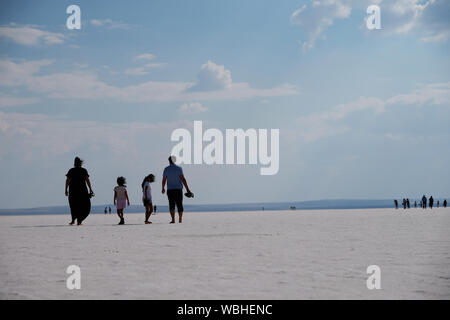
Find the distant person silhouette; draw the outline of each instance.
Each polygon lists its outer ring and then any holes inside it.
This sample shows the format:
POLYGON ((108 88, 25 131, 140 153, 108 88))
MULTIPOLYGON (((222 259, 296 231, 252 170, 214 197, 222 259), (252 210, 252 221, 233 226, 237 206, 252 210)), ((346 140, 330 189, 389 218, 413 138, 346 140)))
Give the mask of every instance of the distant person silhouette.
POLYGON ((74 160, 74 167, 70 169, 66 175, 65 195, 68 196, 72 220, 69 225, 73 225, 77 220, 77 225, 82 225, 82 222, 86 219, 90 212, 91 208, 91 204, 90 197, 94 195, 91 185, 88 173, 86 169, 82 168, 83 161, 78 156, 74 160))
POLYGON ((112 212, 111 208, 112 207, 108 207, 109 214, 111 214, 111 210, 112 212))
POLYGON ((398 209, 398 200, 394 199, 395 208, 398 209))
POLYGON ((105 207, 104 210, 104 214, 107 214, 107 207, 105 207))
POLYGON ((422 200, 422 208, 425 209, 426 209, 427 205, 427 199, 425 195, 423 195, 422 200))
POLYGON ((417 201, 414 201, 414 208, 417 208, 417 201))
POLYGON ((406 199, 407 206, 408 210, 410 207, 410 202, 409 198, 406 199))
POLYGON ((430 196, 429 201, 429 206, 431 210, 433 207, 434 200, 432 196, 430 196))
POLYGON ((438 199, 436 207, 439 208, 440 206, 440 201, 438 199))
POLYGON ((157 206, 155 204, 153 208, 154 208, 154 212, 155 214, 157 210, 157 206))
POLYGON ((182 223, 183 210, 184 210, 182 202, 183 202, 183 192, 182 194, 183 185, 186 187, 187 193, 191 193, 181 167, 175 165, 176 159, 175 155, 168 158, 169 164, 163 171, 162 188, 162 193, 164 194, 166 190, 164 189, 167 181, 167 195, 169 203, 169 208, 171 216, 171 224, 175 223, 175 206, 177 206, 179 218, 179 223, 182 223))
POLYGON ((403 208, 406 209, 407 203, 405 198, 403 198, 402 203, 403 208))
POLYGON ((446 208, 447 206, 447 200, 445 199, 443 203, 443 207, 446 208))

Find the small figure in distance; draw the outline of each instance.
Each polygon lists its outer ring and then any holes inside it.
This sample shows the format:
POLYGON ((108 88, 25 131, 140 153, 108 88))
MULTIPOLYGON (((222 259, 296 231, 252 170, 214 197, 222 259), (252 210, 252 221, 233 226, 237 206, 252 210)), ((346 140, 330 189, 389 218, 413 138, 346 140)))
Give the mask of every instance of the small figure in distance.
POLYGON ((427 205, 427 199, 425 195, 423 195, 422 200, 422 208, 425 209, 426 209, 427 205))
POLYGON ((417 208, 417 201, 414 201, 414 208, 417 208))
POLYGON ((434 200, 432 196, 430 196, 429 201, 429 206, 431 210, 433 207, 434 200))
POLYGON ((409 210, 410 208, 410 202, 409 198, 406 199, 407 207, 409 210))
POLYGON ((447 206, 447 201, 445 198, 443 202, 443 207, 446 208, 447 206))
POLYGON ((396 209, 398 209, 398 200, 396 199, 394 199, 394 204, 396 209))

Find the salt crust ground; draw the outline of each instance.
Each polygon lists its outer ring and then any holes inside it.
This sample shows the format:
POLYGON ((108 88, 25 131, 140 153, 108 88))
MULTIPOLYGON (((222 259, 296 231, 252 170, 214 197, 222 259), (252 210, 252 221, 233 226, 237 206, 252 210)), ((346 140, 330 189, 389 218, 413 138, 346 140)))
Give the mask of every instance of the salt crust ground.
POLYGON ((90 215, 82 227, 68 226, 69 217, 63 215, 41 216, 0 216, 0 299, 450 299, 450 208, 430 210, 414 209, 387 209, 201 213, 186 213, 183 224, 169 225, 168 213, 159 213, 153 217, 153 225, 143 225, 143 214, 126 214, 126 225, 118 227, 116 215, 90 215), (67 290, 66 285, 66 267, 73 264, 81 267, 81 290, 67 290), (381 269, 381 290, 368 290, 366 286, 366 267, 377 264, 381 269))

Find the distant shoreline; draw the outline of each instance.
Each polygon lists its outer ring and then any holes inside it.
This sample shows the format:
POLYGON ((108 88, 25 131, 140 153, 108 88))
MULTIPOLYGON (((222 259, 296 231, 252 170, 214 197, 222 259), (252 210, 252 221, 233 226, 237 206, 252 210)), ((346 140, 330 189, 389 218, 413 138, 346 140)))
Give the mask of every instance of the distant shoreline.
MULTIPOLYGON (((187 212, 224 212, 247 211, 261 211, 265 210, 269 211, 280 210, 314 210, 337 209, 347 209, 394 208, 394 204, 393 199, 363 200, 355 199, 332 199, 330 200, 320 200, 304 201, 282 202, 252 203, 222 204, 206 204, 192 205, 186 204, 184 207, 187 212)), ((58 206, 31 208, 15 209, 0 209, 0 216, 23 215, 61 215, 70 214, 69 205, 64 206, 58 206)), ((109 203, 102 205, 96 205, 92 206, 91 214, 104 214, 104 207, 111 207, 113 215, 115 212, 115 207, 109 203)), ((141 213, 145 210, 142 205, 132 205, 125 210, 126 213, 141 213)), ((162 212, 168 212, 168 205, 157 205, 157 213, 162 212)), ((419 199, 410 199, 412 205, 416 200, 419 204, 419 199)), ((435 198, 435 201, 440 200, 442 205, 443 198, 435 198)))

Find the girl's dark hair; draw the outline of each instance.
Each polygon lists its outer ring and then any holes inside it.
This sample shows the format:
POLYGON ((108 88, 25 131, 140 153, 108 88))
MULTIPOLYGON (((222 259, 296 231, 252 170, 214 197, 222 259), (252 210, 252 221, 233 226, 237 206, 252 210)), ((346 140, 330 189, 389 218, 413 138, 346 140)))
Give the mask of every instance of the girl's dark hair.
POLYGON ((77 167, 81 167, 84 161, 79 158, 80 157, 75 157, 74 162, 74 166, 77 167))
POLYGON ((120 186, 124 186, 126 184, 126 180, 125 177, 121 176, 117 178, 117 184, 120 186))
POLYGON ((144 189, 144 186, 145 182, 150 181, 148 182, 152 182, 154 181, 155 177, 153 174, 150 174, 144 178, 141 185, 142 189, 144 189), (152 179, 153 181, 151 181, 152 179))

